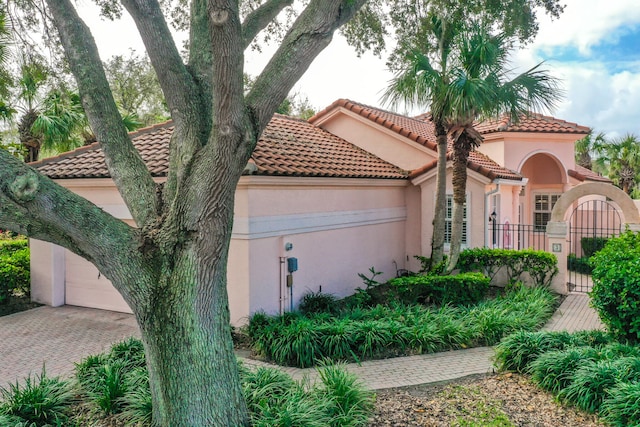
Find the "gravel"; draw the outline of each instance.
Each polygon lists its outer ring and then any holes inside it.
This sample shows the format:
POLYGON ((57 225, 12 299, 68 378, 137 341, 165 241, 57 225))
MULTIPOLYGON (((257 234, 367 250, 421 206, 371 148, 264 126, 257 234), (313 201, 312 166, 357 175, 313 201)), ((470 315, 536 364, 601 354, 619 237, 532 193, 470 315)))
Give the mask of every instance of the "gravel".
POLYGON ((603 426, 596 416, 582 412, 572 407, 560 405, 551 395, 535 386, 527 377, 515 374, 474 375, 450 382, 381 390, 377 392, 375 415, 371 422, 371 427, 450 426, 494 426, 567 427, 578 426, 582 427, 603 426))

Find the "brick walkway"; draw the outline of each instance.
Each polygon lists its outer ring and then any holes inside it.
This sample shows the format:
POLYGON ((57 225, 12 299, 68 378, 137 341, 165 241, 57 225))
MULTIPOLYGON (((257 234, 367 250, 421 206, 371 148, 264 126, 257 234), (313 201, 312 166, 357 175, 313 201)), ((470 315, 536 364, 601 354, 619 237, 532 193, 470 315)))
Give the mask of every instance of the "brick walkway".
MULTIPOLYGON (((24 378, 31 373, 39 373, 44 362, 48 373, 56 375, 69 374, 73 369, 73 364, 88 355, 103 351, 115 342, 139 333, 132 315, 77 307, 65 306, 60 308, 42 307, 8 316, 0 317, 0 386, 24 378)), ((473 374, 492 372, 492 348, 481 347, 463 350, 350 364, 346 365, 347 369, 356 374, 371 390, 449 380, 473 374)), ((549 330, 575 330, 596 329, 602 327, 594 311, 588 305, 589 298, 583 294, 569 294, 545 328, 549 330)), ((307 376, 312 381, 315 377, 315 369, 281 368, 297 379, 307 376)), ((243 359, 248 366, 274 366, 260 361, 243 359)))

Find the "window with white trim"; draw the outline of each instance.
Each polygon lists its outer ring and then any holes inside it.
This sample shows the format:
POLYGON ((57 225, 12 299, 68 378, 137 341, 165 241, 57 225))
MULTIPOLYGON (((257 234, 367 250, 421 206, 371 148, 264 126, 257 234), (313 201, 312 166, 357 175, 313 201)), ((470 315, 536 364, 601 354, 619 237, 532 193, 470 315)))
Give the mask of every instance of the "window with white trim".
MULTIPOLYGON (((445 227, 445 244, 450 244, 451 242, 452 223, 453 213, 453 194, 446 194, 446 204, 445 227)), ((465 202, 463 213, 462 241, 462 245, 466 245, 468 243, 467 238, 468 223, 467 218, 467 207, 468 203, 465 202)))
POLYGON ((546 231, 546 225, 550 219, 552 210, 556 202, 561 196, 561 194, 555 193, 538 193, 534 195, 534 230, 540 232, 546 231))

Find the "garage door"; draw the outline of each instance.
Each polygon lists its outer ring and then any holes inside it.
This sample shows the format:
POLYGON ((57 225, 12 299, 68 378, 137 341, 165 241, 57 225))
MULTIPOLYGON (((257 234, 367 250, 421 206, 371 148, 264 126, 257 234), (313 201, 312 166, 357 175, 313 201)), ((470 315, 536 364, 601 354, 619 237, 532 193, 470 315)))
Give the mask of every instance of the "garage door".
POLYGON ((131 310, 122 297, 116 290, 108 279, 101 275, 96 267, 91 263, 70 251, 66 251, 65 258, 66 267, 65 278, 65 303, 69 305, 81 306, 116 311, 131 313, 131 310))

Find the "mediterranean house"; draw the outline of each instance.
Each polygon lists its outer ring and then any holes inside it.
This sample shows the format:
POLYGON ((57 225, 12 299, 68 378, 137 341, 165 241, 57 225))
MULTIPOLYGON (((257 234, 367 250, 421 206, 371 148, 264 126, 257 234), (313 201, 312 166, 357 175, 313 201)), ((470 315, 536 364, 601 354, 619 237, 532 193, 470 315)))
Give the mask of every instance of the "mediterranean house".
MULTIPOLYGON (((237 325, 259 309, 273 314, 294 308, 304 293, 322 291, 344 297, 363 284, 357 273, 366 273, 372 265, 386 280, 404 270, 418 271, 419 264, 414 255, 430 255, 437 156, 433 126, 426 115, 411 118, 341 98, 307 121, 276 114, 264 132, 238 184, 228 272, 228 285, 232 322, 237 325)), ((610 183, 607 179, 574 164, 574 142, 590 132, 587 127, 535 113, 514 124, 502 119, 478 124, 485 142, 469 157, 464 246, 535 247, 546 249, 545 229, 555 203, 565 191, 586 183, 610 183)), ((54 244, 32 240, 32 299, 53 306, 68 304, 128 312, 129 308, 111 284, 91 263, 54 244)), ((61 185, 79 194, 115 216, 133 225, 131 217, 109 175, 98 143, 31 164, 61 185)), ((157 182, 165 179, 168 168, 168 144, 173 129, 170 121, 133 132, 130 136, 157 182)), ((446 239, 450 230, 451 200, 448 198, 446 239)), ((447 192, 452 193, 451 173, 448 169, 447 192)))

